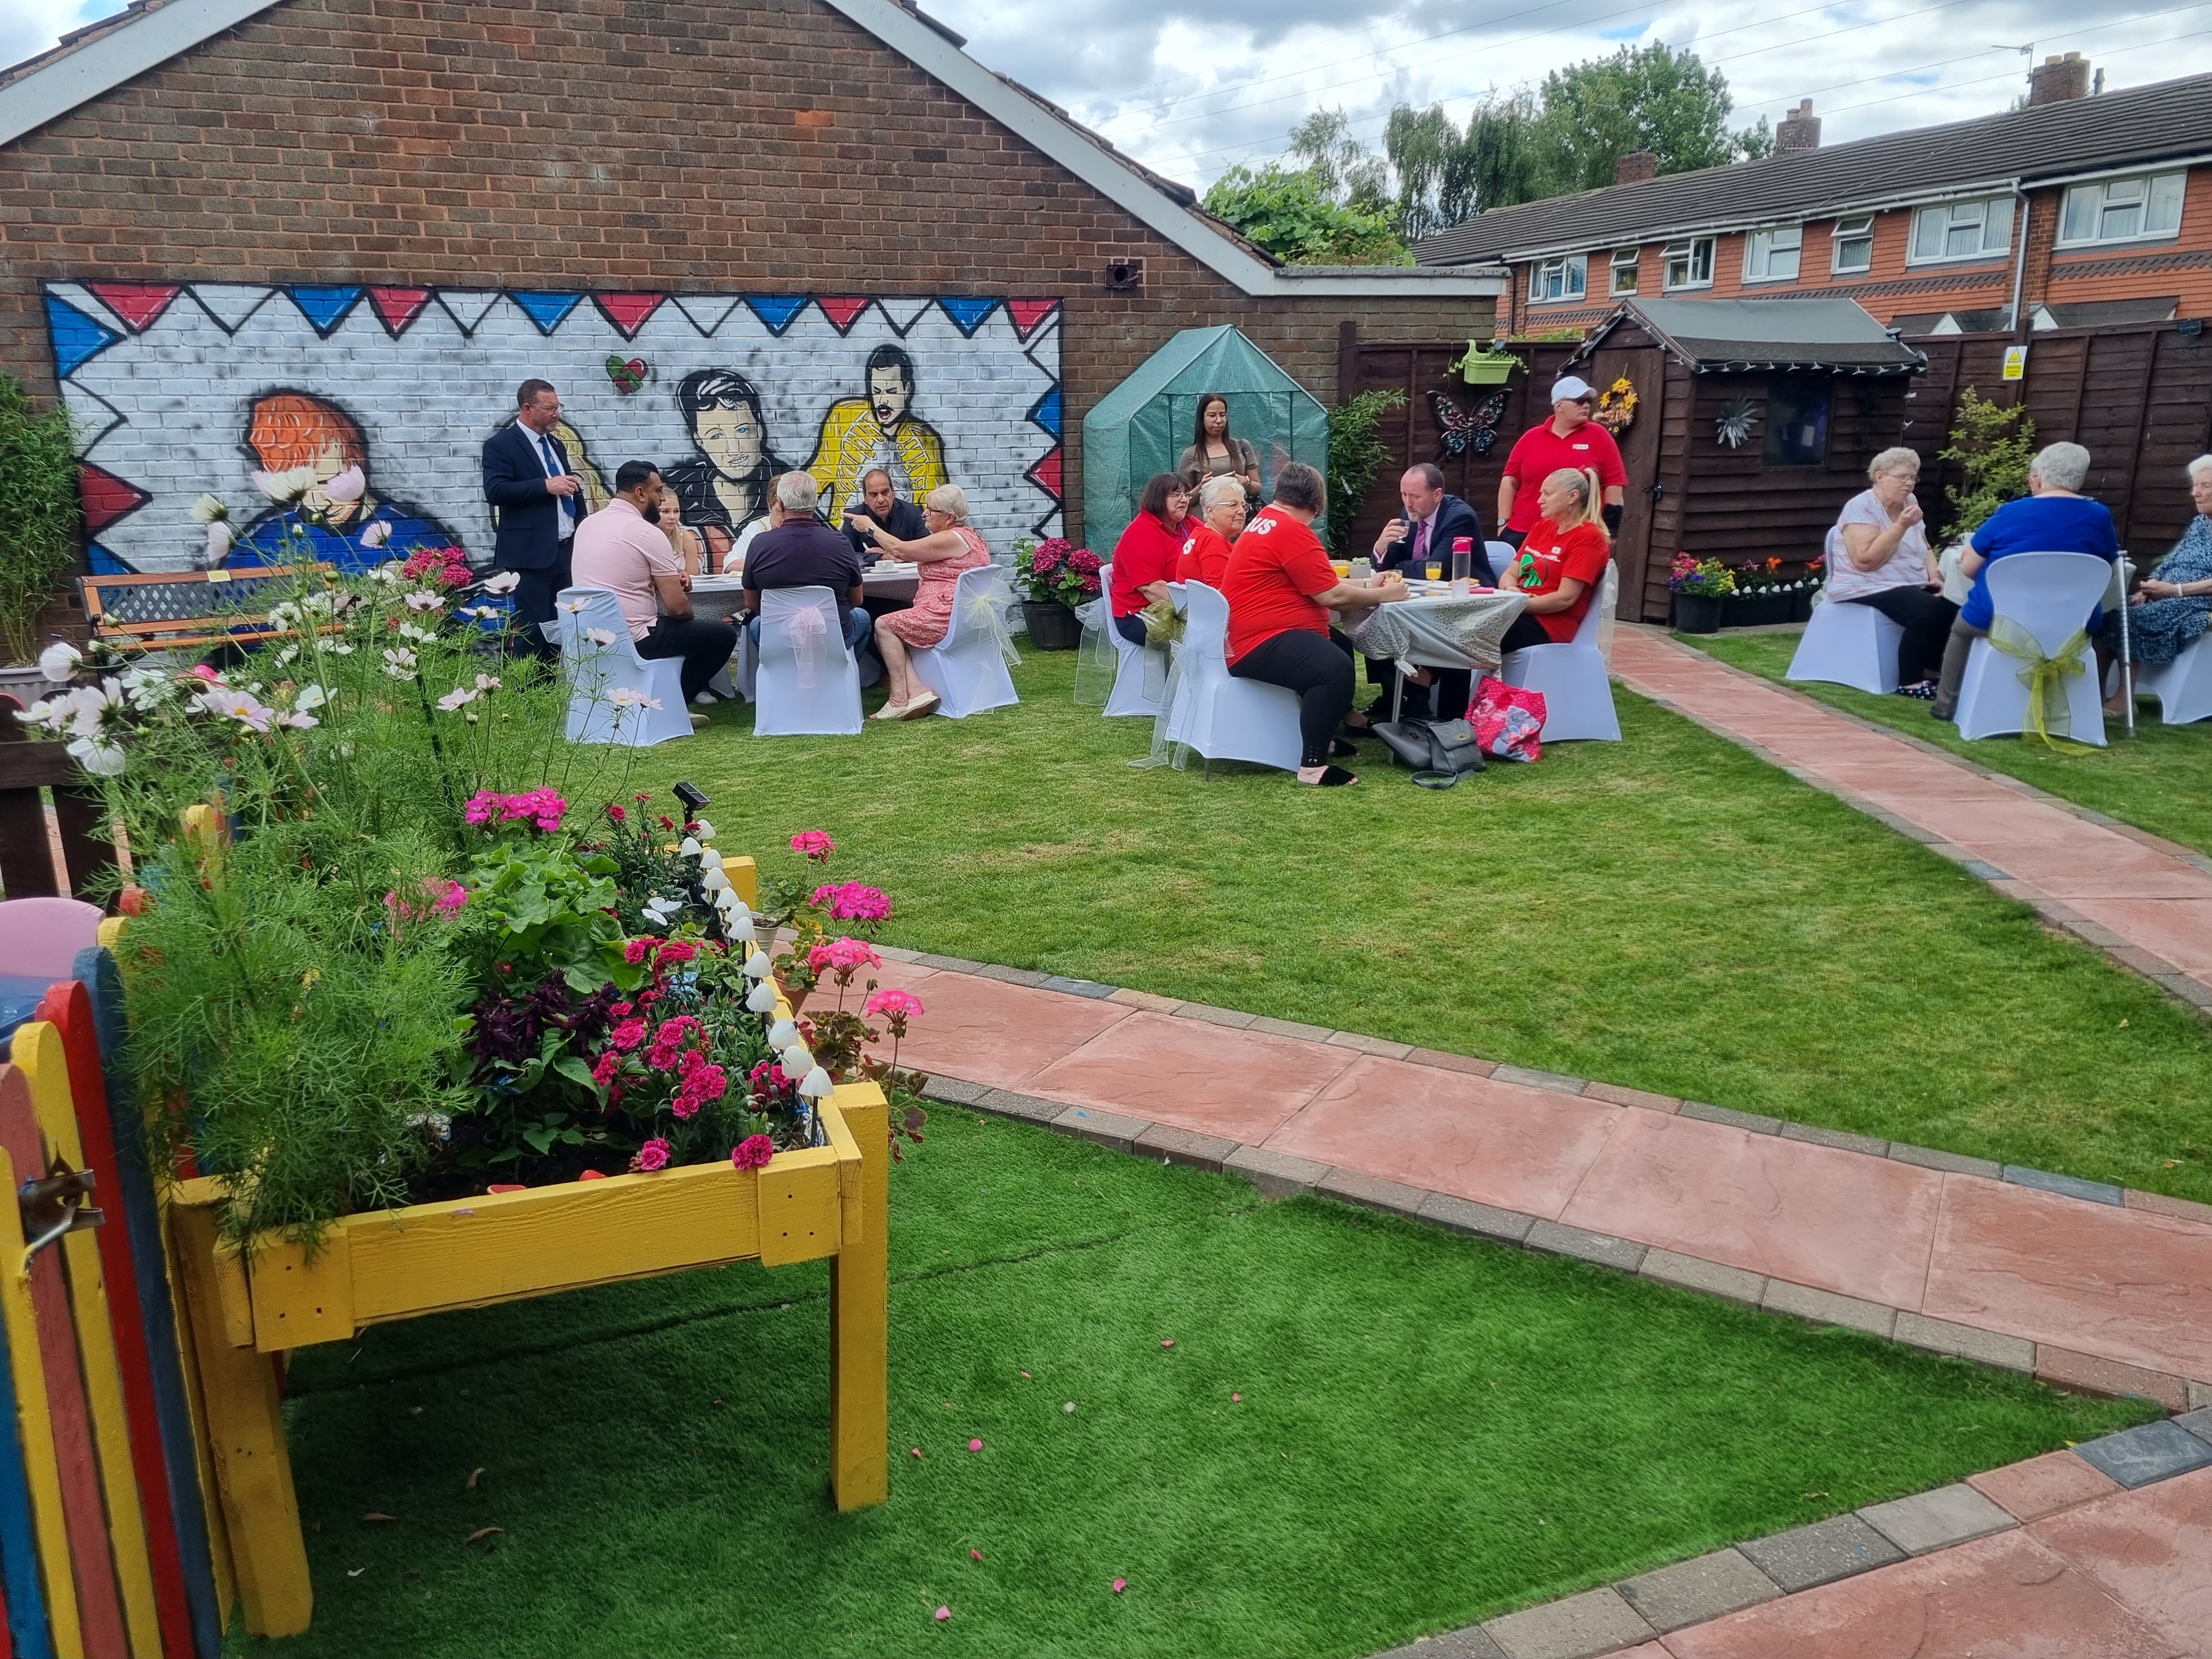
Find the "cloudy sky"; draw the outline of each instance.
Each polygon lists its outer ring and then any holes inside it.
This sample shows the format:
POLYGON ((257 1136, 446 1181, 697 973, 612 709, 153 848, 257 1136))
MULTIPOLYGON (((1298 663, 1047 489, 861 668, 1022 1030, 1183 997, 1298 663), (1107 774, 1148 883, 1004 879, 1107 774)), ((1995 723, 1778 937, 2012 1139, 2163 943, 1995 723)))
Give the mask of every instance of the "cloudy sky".
MULTIPOLYGON (((1160 172, 1202 188, 1227 167, 1279 154, 1290 126, 1317 105, 1342 107, 1359 136, 1373 141, 1395 103, 1441 101, 1458 118, 1488 90, 1540 81, 1547 70, 1643 40, 1692 48, 1726 75, 1735 98, 1735 125, 1778 117, 1808 95, 1824 120, 1824 143, 2000 112, 2023 89, 2027 57, 2076 50, 2102 69, 2115 88, 2212 70, 2212 1, 2136 0, 2108 11, 2054 0, 1861 0, 1844 5, 1777 0, 922 0, 925 7, 969 37, 969 52, 1054 100, 1160 172)), ((121 0, 0 0, 0 64, 42 51, 64 30, 118 8, 121 0)))

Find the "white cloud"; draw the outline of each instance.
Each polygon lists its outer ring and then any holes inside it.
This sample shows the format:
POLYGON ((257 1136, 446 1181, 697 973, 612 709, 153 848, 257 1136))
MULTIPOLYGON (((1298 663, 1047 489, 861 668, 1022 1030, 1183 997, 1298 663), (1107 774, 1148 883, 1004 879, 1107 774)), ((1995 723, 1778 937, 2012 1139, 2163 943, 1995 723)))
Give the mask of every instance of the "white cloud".
POLYGON ((121 9, 122 0, 9 0, 0 7, 0 65, 14 64, 53 46, 61 34, 121 9))

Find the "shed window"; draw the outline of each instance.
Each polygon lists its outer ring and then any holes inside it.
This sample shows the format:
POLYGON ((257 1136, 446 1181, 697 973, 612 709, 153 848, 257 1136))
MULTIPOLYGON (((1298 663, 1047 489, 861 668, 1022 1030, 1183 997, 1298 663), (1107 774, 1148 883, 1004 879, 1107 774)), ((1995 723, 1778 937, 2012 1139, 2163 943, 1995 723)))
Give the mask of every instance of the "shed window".
POLYGON ((1837 221, 1832 234, 1832 270, 1836 274, 1859 274, 1871 270, 1874 242, 1872 215, 1837 221))
POLYGON ((1530 268, 1528 299, 1536 302, 1579 299, 1586 293, 1586 256, 1576 255, 1534 263, 1530 268))
POLYGON ((1610 264, 1610 293, 1616 296, 1634 295, 1638 290, 1640 255, 1640 247, 1618 249, 1613 253, 1610 264))
POLYGON ((1776 377, 1770 385, 1763 458, 1768 465, 1814 465, 1825 459, 1829 422, 1831 383, 1826 377, 1776 377))
POLYGON ((2065 246, 2170 237, 2179 234, 2186 174, 2176 172, 2164 174, 2112 179, 2075 186, 2067 191, 2057 246, 2065 246))
POLYGON ((1668 291, 1710 287, 1713 280, 1713 238, 1699 238, 1668 245, 1663 251, 1663 288, 1668 291))
POLYGON ((1746 238, 1744 277, 1747 282, 1795 281, 1799 274, 1802 228, 1796 226, 1770 228, 1753 231, 1746 238))
POLYGON ((1979 258, 2004 252, 2008 247, 2013 210, 2013 200, 2009 196, 1941 204, 1919 209, 1914 216, 1909 263, 1920 264, 1979 258))

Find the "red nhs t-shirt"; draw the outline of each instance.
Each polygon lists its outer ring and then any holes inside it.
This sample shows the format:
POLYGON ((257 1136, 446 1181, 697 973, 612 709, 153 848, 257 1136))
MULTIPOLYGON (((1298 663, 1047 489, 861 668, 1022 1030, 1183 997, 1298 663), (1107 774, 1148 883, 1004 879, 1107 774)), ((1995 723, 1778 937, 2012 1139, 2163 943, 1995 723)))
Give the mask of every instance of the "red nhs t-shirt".
POLYGON ((1230 611, 1226 658, 1232 663, 1275 635, 1296 629, 1328 635, 1330 612, 1312 597, 1334 587, 1338 579, 1325 549, 1307 526, 1272 504, 1258 514, 1234 543, 1223 589, 1230 611))
POLYGON ((1610 558, 1610 545, 1601 528, 1588 522, 1563 532, 1548 520, 1539 520, 1531 529, 1508 570, 1506 589, 1532 598, 1556 591, 1565 579, 1580 580, 1585 587, 1574 604, 1562 611, 1537 615, 1534 618, 1554 642, 1571 643, 1577 628, 1599 594, 1610 558))
POLYGON ((1185 582, 1197 580, 1220 591, 1224 584, 1225 569, 1231 554, 1231 544, 1207 525, 1190 520, 1191 533, 1183 543, 1175 580, 1185 582))
POLYGON ((1517 490, 1511 512, 1503 529, 1525 531, 1540 518, 1539 498, 1543 483, 1553 472, 1564 468, 1595 470, 1603 488, 1626 487, 1626 472, 1615 440, 1606 428, 1591 419, 1562 439, 1547 421, 1524 434, 1510 453, 1503 474, 1516 480, 1517 490))

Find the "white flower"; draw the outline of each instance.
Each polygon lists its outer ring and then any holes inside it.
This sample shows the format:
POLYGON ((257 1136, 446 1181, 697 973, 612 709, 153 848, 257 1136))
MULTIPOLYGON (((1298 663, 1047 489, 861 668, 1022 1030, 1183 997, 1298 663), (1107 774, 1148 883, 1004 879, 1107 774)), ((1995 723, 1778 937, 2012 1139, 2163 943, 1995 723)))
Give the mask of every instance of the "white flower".
POLYGON ((342 641, 334 641, 326 645, 325 648, 332 654, 343 655, 352 654, 356 648, 352 644, 342 641))
POLYGON ((775 986, 766 979, 760 979, 745 998, 744 1006, 749 1011, 757 1013, 769 1013, 776 1006, 777 994, 775 986))
POLYGON ((409 623, 402 623, 397 630, 402 636, 422 643, 434 642, 438 636, 434 630, 427 629, 409 623))
POLYGON ((632 707, 659 710, 663 705, 659 700, 645 696, 641 691, 629 688, 617 688, 606 694, 606 700, 618 709, 632 707))
POLYGON ((386 544, 392 533, 392 525, 388 520, 379 520, 364 527, 359 538, 360 544, 365 548, 380 548, 386 544))
POLYGON ((280 667, 287 665, 297 659, 300 653, 300 647, 296 644, 291 644, 283 648, 273 659, 276 665, 280 667))
POLYGON ((324 706, 329 700, 326 690, 319 684, 311 684, 301 688, 295 700, 295 708, 301 710, 309 710, 324 706))
POLYGON ((471 688, 458 687, 437 700, 437 707, 447 712, 455 712, 467 704, 475 702, 481 694, 471 688))
POLYGON ((121 748, 89 737, 80 737, 68 744, 68 752, 75 757, 84 769, 97 775, 113 776, 121 775, 125 768, 125 753, 121 748))
POLYGON ((756 950, 746 960, 742 967, 744 975, 764 981, 773 970, 769 958, 764 952, 756 950))
POLYGON ((335 596, 324 592, 313 592, 304 597, 299 604, 301 613, 331 615, 336 613, 337 604, 335 596))
POLYGON ((365 476, 360 465, 349 465, 324 484, 324 495, 331 503, 344 504, 358 501, 365 493, 366 486, 365 476))
POLYGON ((202 494, 194 501, 189 510, 193 520, 203 525, 210 525, 228 519, 230 512, 226 503, 212 494, 202 494))
POLYGON ((586 608, 588 602, 584 600, 572 601, 556 601, 556 609, 574 614, 580 614, 586 608))
POLYGON ((395 586, 404 580, 404 565, 402 562, 392 561, 379 566, 371 574, 374 580, 395 586))
MULTIPOLYGON (((512 571, 501 571, 481 584, 483 592, 502 595, 512 592, 519 585, 520 574, 512 571)), ((580 609, 580 605, 570 608, 580 609)))
POLYGON ((80 737, 95 737, 100 731, 109 711, 123 705, 121 682, 111 677, 98 687, 85 685, 72 688, 64 699, 70 716, 70 728, 80 737))
POLYGON ((479 673, 476 678, 475 683, 476 688, 479 692, 487 692, 501 688, 501 680, 497 677, 488 674, 479 673))
POLYGON ((82 660, 82 653, 65 642, 57 641, 46 648, 40 655, 38 665, 42 674, 50 681, 61 682, 70 678, 76 667, 82 660))
POLYGON ((233 544, 233 534, 227 522, 216 521, 207 525, 204 552, 204 562, 210 567, 219 566, 226 557, 233 544))
POLYGON ((254 483, 270 501, 280 505, 289 505, 313 485, 317 481, 314 467, 301 466, 279 472, 256 471, 252 474, 254 483))
POLYGON ((402 597, 409 610, 417 611, 439 611, 444 609, 444 599, 436 591, 425 589, 409 592, 402 597))
POLYGON ((779 1054, 779 1062, 787 1077, 804 1077, 813 1066, 814 1061, 811 1053, 804 1044, 794 1042, 783 1048, 779 1054))
POLYGON ((143 713, 172 701, 176 692, 176 684, 167 673, 155 670, 136 668, 125 672, 120 678, 120 685, 131 707, 143 713))
POLYGON ((208 712, 236 720, 258 732, 267 732, 275 711, 264 704, 249 691, 220 689, 204 693, 198 701, 208 712))
POLYGON ((834 1084, 827 1071, 819 1066, 815 1066, 805 1073, 797 1090, 801 1097, 811 1099, 819 1099, 830 1097, 834 1091, 834 1084))
POLYGON ((770 1028, 767 1035, 767 1041, 771 1049, 779 1052, 793 1045, 798 1039, 798 1029, 793 1019, 778 1019, 770 1028))
POLYGON ((601 629, 586 629, 586 638, 592 644, 602 648, 611 647, 615 643, 616 636, 611 630, 601 629))
POLYGON ((21 711, 16 717, 23 723, 36 725, 52 733, 58 734, 67 724, 71 711, 66 697, 56 697, 35 702, 27 710, 21 711))
POLYGON ((310 714, 296 711, 277 716, 275 723, 281 726, 300 729, 312 728, 320 722, 310 714))
POLYGON ((386 649, 382 653, 384 660, 383 672, 391 677, 402 681, 414 679, 418 660, 415 653, 404 647, 386 649))

